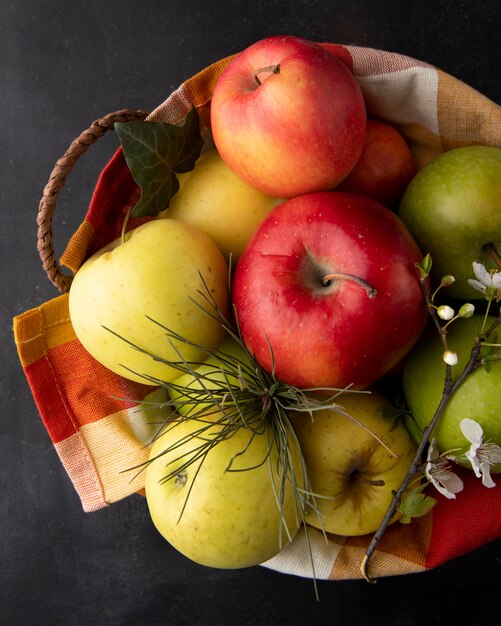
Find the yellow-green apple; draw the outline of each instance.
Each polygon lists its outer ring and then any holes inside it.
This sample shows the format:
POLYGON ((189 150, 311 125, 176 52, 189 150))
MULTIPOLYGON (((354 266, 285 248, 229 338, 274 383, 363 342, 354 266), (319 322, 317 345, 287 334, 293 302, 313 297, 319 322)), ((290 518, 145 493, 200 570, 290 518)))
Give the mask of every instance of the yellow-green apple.
POLYGON ((364 388, 392 369, 417 341, 429 318, 415 264, 423 258, 409 231, 396 214, 376 201, 364 196, 338 192, 317 192, 290 199, 275 207, 258 229, 240 259, 235 271, 232 289, 233 302, 244 342, 259 363, 268 371, 273 370, 280 381, 300 387, 347 387, 364 388))
POLYGON ((233 263, 237 261, 243 249, 261 221, 280 200, 257 190, 235 175, 216 150, 209 150, 200 156, 191 172, 179 175, 181 187, 171 201, 169 208, 161 213, 160 217, 173 218, 190 224, 208 234, 218 246, 227 260, 231 257, 233 263))
MULTIPOLYGON (((436 439, 438 449, 442 452, 467 449, 470 444, 461 431, 460 422, 467 417, 479 423, 483 430, 484 439, 501 446, 501 360, 492 360, 488 371, 481 366, 465 379, 448 401, 435 429, 432 436, 436 439)), ((444 386, 445 366, 442 356, 443 352, 442 342, 435 329, 430 329, 413 349, 405 360, 402 379, 404 396, 412 415, 413 421, 409 421, 409 429, 418 441, 431 421, 440 402, 444 386)), ((447 332, 448 346, 458 354, 458 364, 452 367, 452 378, 455 382, 467 362, 476 337, 481 330, 484 322, 484 315, 476 314, 470 318, 458 320, 449 326, 447 332)), ((491 355, 501 355, 501 348, 501 347, 482 348, 482 354, 489 349, 491 355)), ((486 319, 488 326, 495 318, 491 316, 486 319)), ((501 471, 501 463, 491 471, 501 471)), ((470 466, 466 460, 463 465, 470 466)))
POLYGON ((273 36, 254 43, 234 58, 219 77, 214 89, 211 104, 211 125, 215 144, 222 157, 235 172, 252 186, 275 197, 290 197, 313 191, 330 189, 342 180, 354 166, 363 148, 366 120, 365 104, 361 90, 353 75, 343 62, 318 44, 292 36, 273 36))
MULTIPOLYGON (((205 422, 191 418, 168 426, 163 434, 153 444, 145 478, 147 503, 154 525, 167 541, 180 552, 195 562, 215 568, 243 568, 259 564, 277 554, 297 532, 301 518, 296 499, 297 492, 287 478, 283 484, 283 499, 279 495, 282 483, 278 450, 269 427, 262 433, 254 435, 245 427, 236 428, 233 435, 211 446, 203 460, 196 458, 202 445, 215 441, 223 428, 216 422, 221 416, 210 414, 205 417, 205 422), (205 425, 206 431, 199 432, 205 425)), ((298 489, 303 485, 300 451, 292 436, 289 445, 298 489)))
POLYGON ((177 220, 156 219, 142 225, 127 233, 125 240, 117 239, 85 261, 75 276, 70 288, 69 299, 70 318, 78 339, 92 356, 112 371, 139 382, 157 384, 145 377, 168 380, 179 376, 179 371, 164 362, 151 358, 151 354, 168 361, 180 361, 175 345, 186 360, 201 360, 205 355, 201 350, 188 343, 176 341, 171 345, 161 324, 193 344, 211 347, 217 346, 223 339, 225 332, 220 323, 203 311, 199 305, 208 307, 199 292, 211 294, 223 314, 228 312, 228 267, 218 247, 205 233, 177 220))
POLYGON ((344 191, 363 194, 377 200, 389 208, 396 209, 406 188, 418 170, 412 153, 402 134, 392 124, 376 119, 368 119, 364 147, 361 155, 354 168, 342 182, 336 187, 336 191, 344 191))
MULTIPOLYGON (((392 500, 392 492, 398 489, 412 463, 417 447, 402 422, 396 424, 384 414, 391 408, 390 402, 377 391, 370 393, 344 393, 336 400, 344 412, 328 409, 314 412, 312 416, 303 413, 293 415, 292 421, 299 440, 311 486, 311 491, 316 494, 315 503, 319 513, 309 508, 305 521, 311 525, 342 536, 356 536, 374 532, 380 525, 392 500)), ((399 519, 397 514, 392 521, 399 519)))
POLYGON ((418 172, 409 185, 402 199, 399 214, 411 231, 424 253, 429 253, 433 259, 432 278, 437 284, 444 275, 453 275, 457 281, 446 290, 451 297, 467 300, 476 299, 481 295, 466 282, 472 277, 472 262, 479 262, 489 269, 501 269, 501 149, 487 146, 465 146, 443 153, 418 172))

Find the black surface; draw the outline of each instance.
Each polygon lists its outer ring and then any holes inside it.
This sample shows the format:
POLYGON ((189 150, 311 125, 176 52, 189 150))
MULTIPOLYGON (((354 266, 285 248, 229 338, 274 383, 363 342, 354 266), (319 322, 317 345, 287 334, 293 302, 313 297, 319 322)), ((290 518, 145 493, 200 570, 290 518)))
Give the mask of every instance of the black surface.
MULTIPOLYGON (((258 567, 242 571, 217 571, 194 565, 173 551, 153 529, 142 498, 135 496, 96 513, 85 514, 39 418, 15 352, 11 329, 12 317, 58 294, 42 272, 36 250, 35 217, 41 192, 56 159, 63 154, 70 140, 101 115, 124 107, 153 109, 182 81, 215 60, 270 34, 294 34, 320 41, 350 43, 400 52, 431 62, 501 102, 499 43, 501 13, 499 1, 412 1, 336 0, 193 2, 188 1, 76 0, 71 1, 2 0, 0 4, 0 198, 2 285, 1 327, 2 333, 0 448, 0 625, 95 625, 272 624, 397 625, 434 624, 491 625, 501 617, 499 601, 501 544, 500 540, 425 574, 381 579, 375 586, 359 581, 320 583, 320 603, 315 602, 311 581, 276 573, 258 567)), ((61 196, 55 227, 56 250, 60 251, 83 216, 98 173, 116 146, 113 136, 102 140, 78 164, 61 196)))

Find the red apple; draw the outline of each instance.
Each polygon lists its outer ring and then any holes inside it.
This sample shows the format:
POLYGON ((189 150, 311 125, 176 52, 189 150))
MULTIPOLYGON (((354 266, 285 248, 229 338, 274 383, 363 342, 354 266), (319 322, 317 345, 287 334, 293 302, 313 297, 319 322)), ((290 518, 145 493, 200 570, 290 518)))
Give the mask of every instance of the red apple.
POLYGON ((406 188, 417 171, 416 163, 409 147, 404 138, 396 128, 390 124, 379 120, 369 119, 367 122, 365 143, 361 156, 353 169, 343 181, 337 186, 335 190, 357 193, 371 197, 391 208, 396 209, 406 188))
POLYGON ((286 198, 314 191, 331 189, 349 173, 360 156, 364 144, 366 120, 365 104, 361 90, 353 75, 342 61, 319 45, 293 36, 274 36, 254 43, 231 61, 218 80, 213 93, 211 107, 211 126, 216 147, 224 160, 235 173, 253 187, 273 196, 286 198))
POLYGON ((366 388, 394 367, 416 342, 425 327, 428 315, 415 263, 422 261, 422 255, 408 230, 395 213, 378 202, 364 196, 338 192, 316 192, 285 201, 272 210, 260 226, 239 260, 233 280, 233 303, 244 341, 261 365, 284 382, 301 387, 366 388))

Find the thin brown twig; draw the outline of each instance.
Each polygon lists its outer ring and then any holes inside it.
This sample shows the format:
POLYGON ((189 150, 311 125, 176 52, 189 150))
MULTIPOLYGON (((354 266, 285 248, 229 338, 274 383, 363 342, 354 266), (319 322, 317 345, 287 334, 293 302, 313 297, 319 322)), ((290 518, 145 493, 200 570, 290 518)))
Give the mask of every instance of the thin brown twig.
MULTIPOLYGON (((446 372, 441 400, 430 423, 424 431, 412 463, 398 490, 393 493, 392 501, 378 529, 374 535, 366 550, 360 569, 365 579, 369 582, 375 582, 368 575, 368 568, 369 562, 375 550, 396 512, 399 504, 412 479, 418 471, 421 464, 421 460, 431 434, 444 410, 447 403, 453 394, 466 378, 482 364, 480 357, 480 351, 485 339, 489 337, 501 322, 501 314, 481 337, 476 337, 469 359, 463 370, 454 383, 452 383, 451 365, 446 364, 446 372)), ((429 293, 424 283, 424 279, 421 279, 421 284, 430 313, 443 341, 445 340, 443 332, 438 317, 430 299, 429 293)))

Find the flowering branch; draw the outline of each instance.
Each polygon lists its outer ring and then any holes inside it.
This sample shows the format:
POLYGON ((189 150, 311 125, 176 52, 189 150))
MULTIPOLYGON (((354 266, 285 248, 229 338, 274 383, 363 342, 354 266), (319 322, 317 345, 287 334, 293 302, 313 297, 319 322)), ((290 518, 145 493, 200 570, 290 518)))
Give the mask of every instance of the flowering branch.
MULTIPOLYGON (((444 310, 434 305, 434 298, 440 288, 452 284, 455 278, 448 276, 443 278, 437 289, 431 296, 426 284, 431 267, 431 259, 428 254, 422 265, 417 267, 420 271, 420 282, 428 309, 441 338, 444 350, 443 357, 446 367, 446 371, 441 399, 437 408, 429 424, 423 433, 414 458, 408 471, 398 489, 393 494, 392 501, 379 527, 368 546, 360 568, 365 579, 369 582, 375 582, 368 576, 368 568, 369 562, 387 528, 390 524, 409 485, 422 466, 422 459, 431 435, 452 395, 473 372, 484 364, 479 351, 501 322, 501 312, 489 328, 485 329, 485 320, 481 333, 476 337, 467 363, 455 382, 453 382, 451 366, 457 364, 457 355, 449 349, 446 337, 448 323, 457 318, 446 309, 444 318, 440 315, 444 310), (447 324, 442 325, 440 319, 448 320, 447 324)), ((501 298, 501 273, 489 274, 482 265, 483 272, 479 269, 478 264, 474 264, 474 271, 478 281, 470 280, 470 284, 484 293, 490 303, 494 299, 498 302, 501 298)), ((474 309, 473 305, 468 304, 462 306, 463 312, 456 317, 471 317, 474 309)), ((475 451, 479 449, 479 442, 475 440, 475 451)))

